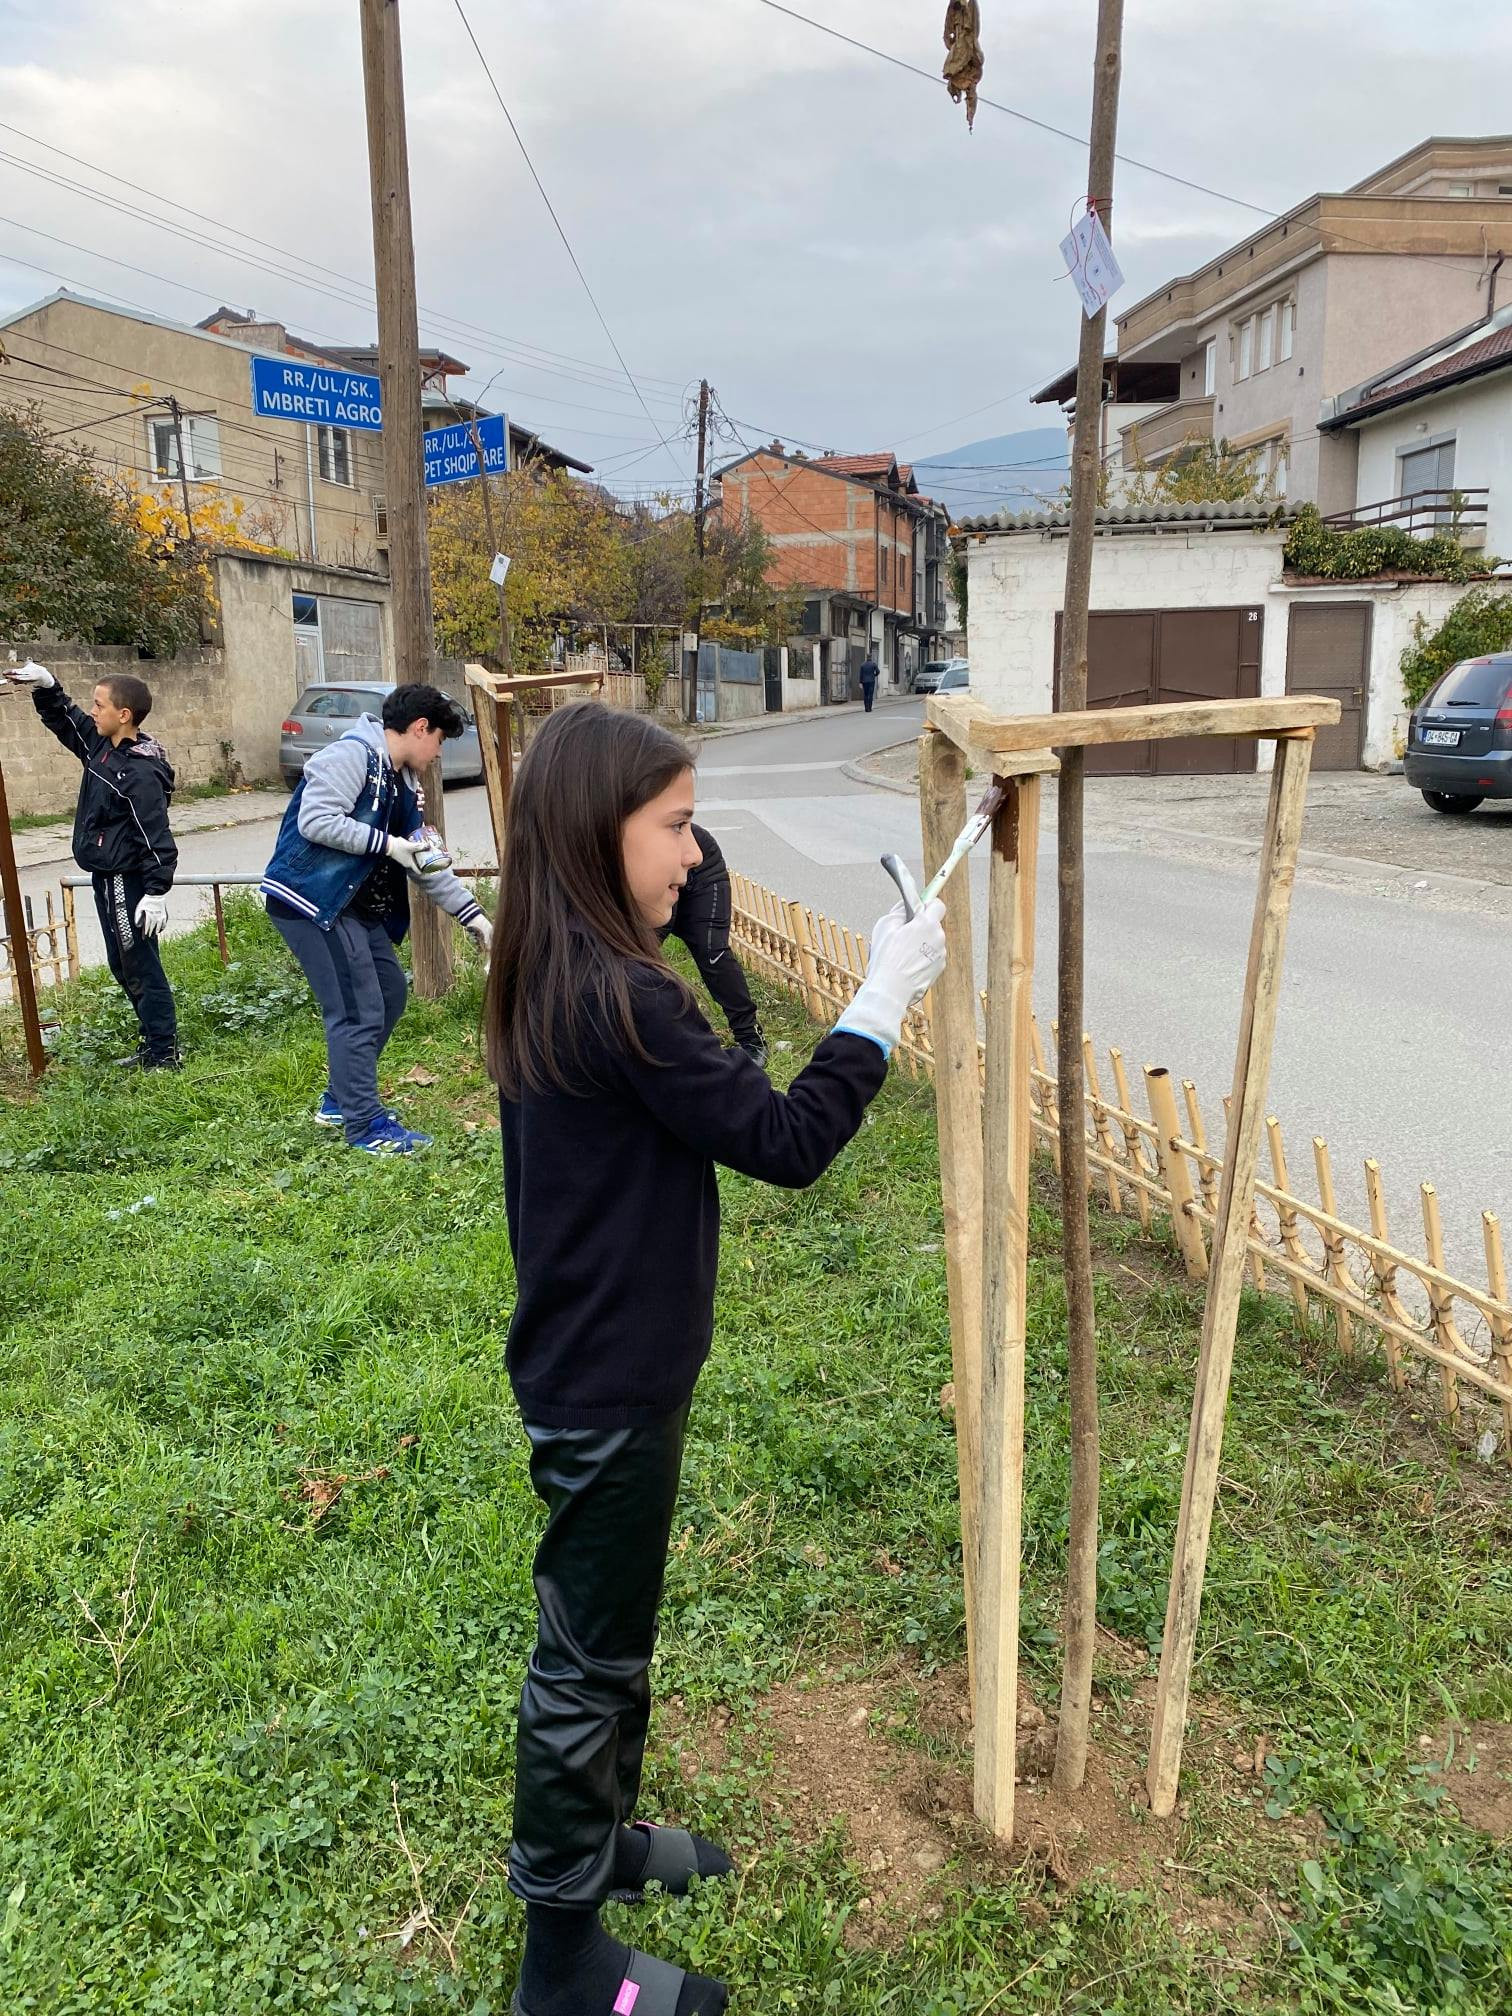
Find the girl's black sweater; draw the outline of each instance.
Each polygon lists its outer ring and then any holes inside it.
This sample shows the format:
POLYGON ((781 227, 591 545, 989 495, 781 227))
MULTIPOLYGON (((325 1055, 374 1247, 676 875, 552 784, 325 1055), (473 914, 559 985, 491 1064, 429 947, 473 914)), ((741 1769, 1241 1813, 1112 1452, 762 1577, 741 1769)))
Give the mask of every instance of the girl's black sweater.
POLYGON ((507 1216, 519 1290, 507 1341, 507 1367, 524 1417, 549 1426, 610 1428, 651 1422, 686 1403, 711 1344, 718 1256, 719 1201, 715 1164, 792 1189, 813 1183, 857 1131, 886 1074, 886 1055, 873 1040, 848 1033, 830 1034, 784 1096, 743 1050, 727 1051, 672 976, 647 968, 633 988, 637 1030, 652 1061, 639 1060, 601 1029, 583 1061, 582 1094, 554 1091, 501 1100, 507 1216))

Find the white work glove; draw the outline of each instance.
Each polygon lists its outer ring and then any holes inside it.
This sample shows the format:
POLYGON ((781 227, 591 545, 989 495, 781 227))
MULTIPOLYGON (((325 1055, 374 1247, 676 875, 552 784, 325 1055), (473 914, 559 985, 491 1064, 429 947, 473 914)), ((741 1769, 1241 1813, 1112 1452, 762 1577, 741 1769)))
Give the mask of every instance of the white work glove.
POLYGON ((38 690, 44 690, 55 686, 57 682, 51 672, 44 666, 29 660, 22 666, 6 666, 6 675, 12 683, 38 690))
MULTIPOLYGON (((944 905, 936 899, 909 919, 901 902, 879 920, 872 934, 868 976, 835 1025, 835 1029, 873 1038, 889 1053, 898 1040, 906 1012, 926 994, 946 967, 946 949, 943 931, 944 905)), ((911 900, 916 900, 916 891, 908 877, 911 900)))
POLYGON ((486 957, 491 947, 492 931, 490 922, 486 915, 481 914, 468 921, 464 928, 472 938, 486 957))
POLYGON ((396 835, 392 835, 387 838, 385 849, 387 856, 404 870, 409 875, 418 875, 417 859, 418 847, 416 843, 402 838, 396 835))
POLYGON ((155 940, 163 931, 168 920, 168 901, 166 895, 144 894, 134 913, 136 926, 143 936, 155 940))

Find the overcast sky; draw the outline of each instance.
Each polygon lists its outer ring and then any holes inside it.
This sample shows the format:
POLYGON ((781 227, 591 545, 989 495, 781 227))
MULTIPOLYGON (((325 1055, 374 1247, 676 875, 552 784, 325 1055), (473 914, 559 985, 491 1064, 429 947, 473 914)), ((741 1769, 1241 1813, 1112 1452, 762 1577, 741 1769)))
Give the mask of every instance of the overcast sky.
MULTIPOLYGON (((480 43, 608 322, 662 434, 680 426, 684 389, 706 372, 746 436, 921 455, 1056 418, 1022 396, 1074 361, 1077 308, 1056 249, 1085 186, 1085 149, 984 106, 973 136, 943 90, 747 0, 463 0, 480 43)), ((221 302, 257 309, 320 341, 369 342, 375 335, 358 0, 0 0, 0 312, 67 285, 191 323, 221 302), (218 242, 198 245, 27 172, 16 160, 83 183, 218 242), (320 286, 241 263, 224 248, 234 228, 282 249, 238 248, 277 267, 292 253, 325 273, 320 286), (167 209, 157 196, 193 206, 213 224, 167 209)), ((1473 27, 1447 35, 1424 0, 1128 0, 1120 151, 1271 211, 1357 179, 1433 132, 1473 135, 1511 126, 1512 10, 1473 9, 1473 27)), ((490 402, 629 484, 688 478, 692 452, 659 447, 553 228, 451 0, 402 0, 422 337, 469 362, 475 392, 498 370, 490 402)), ((987 94, 1057 127, 1086 130, 1094 0, 982 0, 987 94)), ((1118 308, 1248 234, 1259 215, 1121 163, 1114 232, 1128 280, 1118 308)), ((936 73, 945 0, 794 0, 798 10, 936 73)))

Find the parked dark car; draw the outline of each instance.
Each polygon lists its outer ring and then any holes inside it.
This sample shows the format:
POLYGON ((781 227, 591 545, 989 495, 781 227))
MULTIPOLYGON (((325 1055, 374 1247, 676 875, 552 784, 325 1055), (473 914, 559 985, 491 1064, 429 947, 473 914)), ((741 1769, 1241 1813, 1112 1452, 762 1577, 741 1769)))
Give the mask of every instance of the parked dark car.
MULTIPOLYGON (((384 698, 394 689, 390 682, 326 682, 304 689, 281 728, 279 768, 286 787, 294 788, 309 757, 340 736, 364 713, 380 714, 384 698)), ((443 743, 442 776, 444 785, 480 781, 483 775, 483 763, 476 724, 470 720, 461 736, 443 743)))
POLYGON ((914 678, 912 690, 917 694, 932 694, 940 690, 941 683, 946 673, 956 667, 966 668, 967 660, 958 658, 927 661, 921 665, 914 678))
POLYGON ((1486 797, 1512 798, 1512 651, 1464 659, 1449 669, 1418 705, 1410 717, 1404 767, 1406 779, 1436 812, 1449 815, 1472 813, 1486 797))

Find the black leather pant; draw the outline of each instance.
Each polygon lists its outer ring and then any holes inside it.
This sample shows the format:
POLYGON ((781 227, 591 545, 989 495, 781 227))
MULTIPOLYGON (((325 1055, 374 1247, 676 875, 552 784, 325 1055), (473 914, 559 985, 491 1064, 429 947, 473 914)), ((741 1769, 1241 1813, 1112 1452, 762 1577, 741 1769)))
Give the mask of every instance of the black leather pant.
POLYGON ((650 1710, 650 1667, 688 1412, 686 1407, 648 1426, 612 1429, 552 1428, 527 1421, 533 1487, 548 1506, 548 1521, 533 1564, 539 1627, 520 1702, 510 1887, 527 1902, 570 1907, 598 1906, 611 1890, 617 1829, 636 1810, 650 1710))
POLYGON ((660 935, 674 935, 686 945, 711 995, 721 1010, 738 1045, 754 1041, 759 1033, 758 1015, 744 971, 731 947, 732 893, 727 873, 713 878, 701 878, 695 887, 682 893, 670 924, 660 935))

